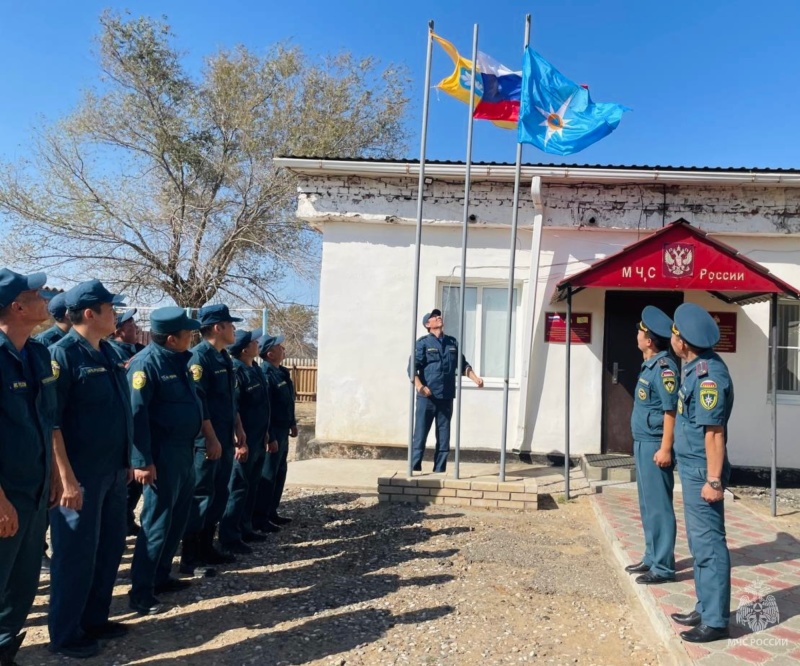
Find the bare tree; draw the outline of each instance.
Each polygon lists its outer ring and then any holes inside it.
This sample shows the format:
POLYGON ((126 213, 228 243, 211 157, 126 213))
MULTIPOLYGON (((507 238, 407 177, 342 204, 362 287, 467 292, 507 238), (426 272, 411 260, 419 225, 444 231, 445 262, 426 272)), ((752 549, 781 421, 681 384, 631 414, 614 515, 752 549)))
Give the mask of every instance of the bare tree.
POLYGON ((280 43, 263 56, 241 47, 220 51, 207 58, 201 75, 194 78, 187 73, 165 19, 135 18, 107 12, 101 16, 98 55, 102 78, 96 90, 86 93, 78 108, 53 126, 37 131, 29 160, 0 167, 0 208, 11 227, 3 242, 18 268, 45 269, 55 276, 97 275, 145 303, 169 296, 181 307, 197 307, 215 298, 245 302, 275 302, 272 286, 288 272, 304 275, 315 269, 318 243, 313 233, 292 215, 296 190, 292 175, 273 166, 273 157, 288 154, 326 157, 393 157, 405 148, 408 77, 403 69, 391 66, 380 71, 373 58, 359 60, 344 52, 316 63, 298 47, 280 43))

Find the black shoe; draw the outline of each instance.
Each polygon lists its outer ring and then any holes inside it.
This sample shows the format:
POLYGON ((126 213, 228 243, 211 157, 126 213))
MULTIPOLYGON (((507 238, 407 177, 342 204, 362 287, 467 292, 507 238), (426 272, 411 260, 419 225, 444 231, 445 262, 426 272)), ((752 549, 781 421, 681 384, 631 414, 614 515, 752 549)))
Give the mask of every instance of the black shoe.
POLYGON ((157 598, 153 597, 143 599, 139 599, 129 595, 129 608, 141 615, 155 615, 164 612, 166 608, 157 598))
POLYGON ((645 573, 650 571, 650 567, 642 562, 641 560, 640 562, 626 566, 625 571, 629 573, 645 573))
POLYGON ((41 571, 45 571, 49 572, 51 567, 51 558, 46 554, 44 554, 42 558, 41 567, 41 571))
POLYGON ((443 468, 441 469, 435 469, 435 468, 431 471, 434 473, 445 473, 446 471, 447 470, 443 468))
MULTIPOLYGON (((170 577, 165 581, 154 586, 154 590, 155 594, 165 594, 177 592, 191 587, 191 582, 188 581, 170 577)), ((192 574, 195 573, 193 569, 192 574)))
POLYGON ((126 636, 130 627, 120 622, 108 621, 103 624, 84 628, 84 632, 90 639, 99 640, 106 640, 120 638, 126 636))
POLYGON ((217 573, 215 568, 206 565, 183 562, 179 563, 179 572, 182 574, 192 576, 196 578, 206 578, 215 577, 217 573))
POLYGON ((260 542, 264 542, 268 540, 268 538, 265 534, 261 534, 252 530, 251 532, 243 532, 242 537, 242 541, 246 543, 260 542))
POLYGON ((129 524, 127 528, 127 536, 137 536, 140 530, 140 526, 138 525, 134 522, 134 523, 129 524))
POLYGON ((674 613, 670 616, 673 621, 681 625, 693 627, 701 624, 701 616, 699 612, 695 611, 692 611, 688 613, 674 613))
POLYGON ((650 585, 661 584, 675 581, 675 576, 660 576, 648 570, 648 572, 636 577, 635 582, 639 584, 650 585))
POLYGON ((715 628, 704 624, 700 624, 692 629, 680 633, 681 638, 687 642, 698 643, 705 643, 727 638, 729 637, 729 631, 727 627, 721 628, 715 628))
POLYGON ((222 552, 213 546, 210 546, 202 549, 199 556, 200 562, 211 565, 231 564, 236 562, 236 557, 231 553, 222 552))
POLYGON ((245 555, 253 553, 253 549, 242 541, 227 542, 222 544, 223 554, 238 554, 245 555))
POLYGON ((293 519, 285 517, 280 516, 276 514, 276 515, 270 518, 269 522, 279 526, 286 525, 290 524, 293 519))
POLYGON ((419 472, 421 472, 421 465, 417 465, 412 468, 412 471, 419 472))
POLYGON ((265 527, 261 531, 268 533, 276 533, 281 532, 281 528, 274 523, 268 522, 265 527))
POLYGON ((22 644, 26 635, 26 632, 22 632, 4 646, 0 648, 0 663, 3 666, 19 666, 14 659, 22 644))
POLYGON ((49 651, 56 654, 60 654, 69 657, 79 659, 89 658, 97 655, 100 651, 100 646, 97 640, 87 637, 59 646, 55 646, 51 643, 48 647, 49 651))

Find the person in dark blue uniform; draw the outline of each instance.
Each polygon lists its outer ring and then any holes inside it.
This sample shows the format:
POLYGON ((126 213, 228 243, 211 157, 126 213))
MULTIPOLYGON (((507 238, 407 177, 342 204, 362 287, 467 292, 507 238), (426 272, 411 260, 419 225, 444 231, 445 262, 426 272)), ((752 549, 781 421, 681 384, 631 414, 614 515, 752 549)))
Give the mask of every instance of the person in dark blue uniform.
POLYGON ((53 546, 50 607, 48 621, 51 652, 79 658, 91 657, 100 650, 99 640, 121 637, 127 633, 126 625, 108 620, 114 585, 125 544, 125 500, 130 471, 130 452, 133 434, 130 401, 123 362, 105 338, 114 330, 116 317, 114 307, 124 299, 108 291, 98 279, 80 283, 65 293, 67 315, 73 325, 68 334, 50 347, 58 401, 53 443, 64 490, 60 505, 51 510, 50 517, 53 546))
MULTIPOLYGON (((220 523, 220 541, 227 552, 246 554, 253 551, 246 542, 262 541, 267 538, 252 529, 252 517, 266 452, 269 446, 270 403, 268 381, 263 371, 254 361, 258 354, 258 341, 262 331, 237 331, 234 344, 229 346, 228 350, 232 357, 237 381, 237 406, 248 443, 248 455, 245 461, 235 460, 229 486, 229 497, 225 513, 220 523)), ((273 442, 273 448, 277 451, 277 444, 273 442)))
POLYGON ((194 454, 195 439, 200 432, 203 415, 195 384, 188 367, 193 332, 201 326, 178 306, 155 309, 151 314, 151 343, 131 360, 127 372, 134 422, 134 439, 132 460, 135 481, 144 486, 144 501, 141 516, 141 528, 137 536, 131 569, 130 607, 143 616, 161 613, 166 608, 156 596, 185 589, 190 582, 171 577, 171 567, 189 516, 195 485, 194 454))
POLYGON ((235 341, 235 324, 240 318, 232 317, 227 306, 216 304, 204 306, 198 313, 203 340, 191 350, 190 368, 203 408, 204 416, 202 432, 195 445, 196 484, 192 509, 183 542, 181 569, 186 574, 199 567, 235 562, 234 554, 217 550, 214 545, 214 536, 227 504, 229 483, 234 459, 242 462, 247 459, 248 449, 236 406, 235 377, 232 361, 226 347, 235 341))
POLYGON ((642 584, 659 584, 675 579, 674 549, 676 536, 676 521, 673 507, 674 465, 672 454, 678 383, 678 367, 670 352, 670 344, 672 321, 664 312, 653 306, 647 306, 643 311, 637 334, 637 344, 644 358, 636 385, 631 419, 639 505, 645 540, 645 550, 641 561, 625 568, 630 573, 640 573, 635 582, 642 584))
MULTIPOLYGON (((108 339, 112 346, 118 353, 123 360, 126 368, 135 354, 144 349, 144 345, 137 342, 138 329, 134 317, 138 311, 134 307, 116 315, 116 325, 114 334, 108 339)), ((143 491, 143 485, 136 483, 129 483, 127 489, 127 536, 134 536, 138 534, 139 528, 135 521, 135 510, 143 491)))
POLYGON ((298 431, 295 413, 295 391, 289 370, 281 365, 285 357, 285 350, 283 346, 284 336, 275 336, 263 335, 259 341, 259 354, 263 361, 262 368, 269 385, 270 414, 269 443, 260 481, 253 520, 253 527, 262 532, 280 532, 280 526, 289 524, 293 519, 279 515, 278 510, 282 498, 288 471, 288 463, 289 437, 297 437, 298 431))
MULTIPOLYGON (((416 343, 414 365, 410 369, 417 393, 412 453, 412 469, 420 472, 427 436, 435 419, 436 425, 436 444, 433 472, 445 472, 449 453, 450 423, 456 391, 456 374, 458 370, 458 342, 454 337, 444 334, 441 310, 435 309, 423 317, 422 324, 429 331, 428 335, 419 338, 416 343)), ((483 388, 483 379, 478 376, 462 355, 463 374, 471 379, 479 388, 483 388)))
POLYGON ((48 317, 45 300, 40 292, 46 281, 45 274, 21 275, 3 267, 0 271, 0 664, 12 666, 25 634, 21 631, 38 589, 42 549, 46 528, 45 516, 48 506, 60 500, 60 481, 52 463, 52 431, 56 407, 55 380, 48 351, 42 344, 30 338, 31 331, 48 317))
POLYGON ((54 325, 34 337, 34 339, 42 343, 47 347, 64 337, 70 329, 72 325, 66 314, 65 296, 65 292, 57 294, 51 298, 48 304, 48 310, 54 321, 54 325))
POLYGON ((675 311, 672 344, 675 353, 685 361, 683 382, 678 393, 674 449, 682 486, 687 536, 694 561, 694 574, 697 602, 694 610, 688 613, 676 613, 671 616, 676 622, 693 628, 680 634, 688 642, 703 643, 728 637, 731 588, 731 565, 725 530, 724 503, 724 488, 728 483, 730 471, 726 448, 728 423, 734 402, 734 387, 726 364, 712 349, 721 338, 718 325, 707 311, 693 303, 684 303, 675 311))

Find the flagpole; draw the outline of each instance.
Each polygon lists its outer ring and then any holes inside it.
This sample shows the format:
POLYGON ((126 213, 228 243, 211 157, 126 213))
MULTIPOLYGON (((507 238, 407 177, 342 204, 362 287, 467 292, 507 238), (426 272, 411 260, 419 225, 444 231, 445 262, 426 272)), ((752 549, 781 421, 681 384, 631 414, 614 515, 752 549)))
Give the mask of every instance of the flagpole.
POLYGON ((430 86, 434 21, 430 20, 428 24, 427 48, 420 149, 417 210, 414 271, 412 299, 411 350, 409 362, 410 378, 408 456, 408 464, 407 469, 409 477, 413 475, 412 464, 413 434, 414 430, 415 386, 415 350, 416 346, 419 292, 419 280, 421 252, 422 219, 423 207, 428 115, 430 92, 430 86))
POLYGON ((463 351, 464 351, 466 271, 469 213, 469 199, 471 184, 471 171, 473 135, 476 77, 478 50, 478 37, 479 29, 478 24, 474 24, 473 37, 471 83, 468 110, 467 146, 466 151, 464 205, 462 227, 461 254, 460 297, 460 317, 458 333, 458 343, 459 347, 456 392, 455 456, 455 478, 460 479, 460 447, 463 368, 463 351))
MULTIPOLYGON (((512 209, 511 237, 510 246, 508 292, 505 351, 503 397, 501 444, 499 482, 505 482, 509 391, 512 321, 514 302, 514 280, 520 192, 522 149, 522 143, 518 141, 516 151, 515 179, 512 209)), ((525 20, 524 51, 528 46, 530 37, 531 15, 527 14, 525 20)))

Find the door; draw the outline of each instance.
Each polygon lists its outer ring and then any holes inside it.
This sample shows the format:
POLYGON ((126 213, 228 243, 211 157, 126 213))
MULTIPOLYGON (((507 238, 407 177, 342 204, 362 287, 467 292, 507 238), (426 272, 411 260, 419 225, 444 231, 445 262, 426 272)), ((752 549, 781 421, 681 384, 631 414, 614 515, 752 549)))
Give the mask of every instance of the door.
POLYGON ((683 302, 683 292, 635 291, 607 291, 605 302, 605 325, 603 366, 602 449, 603 453, 616 453, 632 455, 633 449, 630 421, 633 405, 635 387, 643 358, 636 341, 638 326, 643 308, 648 305, 656 306, 672 317, 675 309, 683 302))

